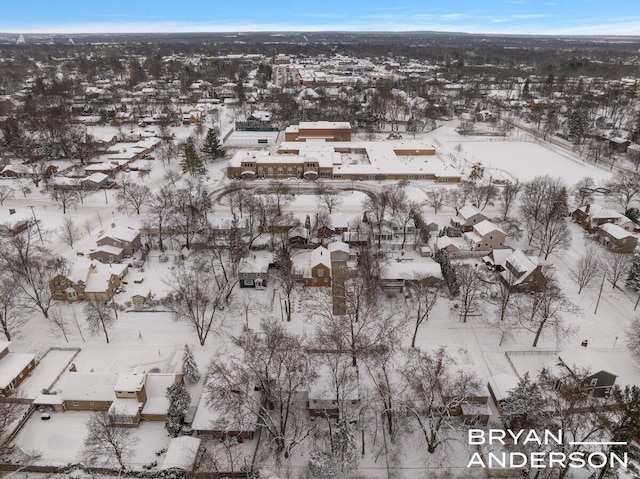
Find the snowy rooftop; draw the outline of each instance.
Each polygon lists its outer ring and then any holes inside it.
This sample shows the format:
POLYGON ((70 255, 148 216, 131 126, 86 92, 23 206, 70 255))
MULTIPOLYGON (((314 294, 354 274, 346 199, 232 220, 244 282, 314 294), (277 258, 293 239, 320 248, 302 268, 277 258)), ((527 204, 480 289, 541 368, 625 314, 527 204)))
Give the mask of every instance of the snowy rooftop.
POLYGON ((110 373, 90 373, 70 372, 63 376, 63 381, 60 387, 61 391, 60 396, 66 400, 88 400, 111 401, 115 398, 114 391, 114 387, 118 379, 118 375, 110 373))
POLYGON ((498 226, 492 222, 488 220, 484 220, 474 225, 474 229, 479 235, 484 236, 491 233, 495 231, 505 234, 503 230, 498 226))
POLYGON ((329 243, 327 247, 328 251, 331 253, 335 251, 340 251, 344 252, 349 253, 350 249, 348 244, 340 241, 336 241, 336 242, 329 243))
POLYGON ((145 383, 145 374, 123 374, 118 376, 118 379, 114 387, 114 391, 121 392, 133 392, 140 391, 143 387, 145 383))
POLYGON ((459 215, 462 219, 466 220, 477 214, 480 214, 484 216, 484 214, 476 207, 468 204, 459 209, 459 215))
POLYGON ((430 277, 442 279, 442 275, 440 265, 430 258, 424 258, 423 260, 410 262, 391 262, 386 265, 381 275, 381 279, 406 279, 410 279, 424 277, 430 277))
POLYGON ((254 251, 240 261, 238 269, 238 273, 267 273, 269 264, 273 262, 273 254, 266 251, 254 251))
POLYGON ((117 255, 115 256, 122 254, 123 250, 123 248, 121 248, 109 245, 103 245, 98 247, 91 251, 91 253, 102 252, 112 255, 117 255))
POLYGON ((171 440, 161 467, 162 470, 174 468, 181 469, 187 471, 192 471, 196 460, 201 441, 201 439, 188 436, 181 436, 171 440))
POLYGON ((606 223, 602 225, 601 224, 600 229, 611 235, 613 237, 617 239, 624 239, 630 237, 634 237, 634 235, 617 225, 609 223, 606 223))
POLYGON ((558 355, 560 359, 569 369, 580 368, 587 369, 592 373, 596 373, 601 371, 605 371, 615 375, 615 371, 597 351, 580 346, 577 346, 561 351, 558 355))
POLYGON ((116 227, 105 231, 105 234, 98 239, 98 242, 103 240, 106 238, 113 238, 124 241, 131 242, 134 240, 139 233, 138 230, 126 227, 120 227, 116 227))
POLYGON ((27 366, 32 361, 35 359, 35 355, 24 353, 9 353, 0 360, 0 389, 3 389, 9 386, 20 374, 27 366))
POLYGON ((311 267, 321 264, 331 268, 331 263, 329 251, 328 249, 321 246, 319 246, 311 252, 311 267))
POLYGON ((109 415, 123 415, 133 417, 138 415, 140 404, 136 398, 114 398, 112 404, 109 409, 109 415))

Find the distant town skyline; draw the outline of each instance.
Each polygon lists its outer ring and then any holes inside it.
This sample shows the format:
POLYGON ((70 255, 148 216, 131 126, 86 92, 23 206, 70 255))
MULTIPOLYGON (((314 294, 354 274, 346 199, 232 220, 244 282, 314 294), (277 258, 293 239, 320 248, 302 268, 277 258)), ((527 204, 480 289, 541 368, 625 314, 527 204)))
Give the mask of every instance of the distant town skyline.
POLYGON ((430 31, 507 34, 584 35, 640 35, 640 13, 635 0, 610 0, 606 2, 590 0, 460 0, 453 2, 414 0, 403 0, 392 2, 376 0, 358 0, 350 1, 326 0, 320 3, 295 0, 272 2, 247 1, 222 3, 203 0, 192 0, 185 4, 174 0, 111 0, 107 2, 78 0, 31 0, 27 2, 5 2, 0 20, 0 33, 135 33, 289 31, 430 31))

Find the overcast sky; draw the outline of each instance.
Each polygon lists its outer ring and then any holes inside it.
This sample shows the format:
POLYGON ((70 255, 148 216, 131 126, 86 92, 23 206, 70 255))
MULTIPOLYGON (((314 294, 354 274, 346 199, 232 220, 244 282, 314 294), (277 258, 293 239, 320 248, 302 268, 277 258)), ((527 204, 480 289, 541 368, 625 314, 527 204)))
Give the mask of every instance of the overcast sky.
POLYGON ((285 1, 269 0, 228 1, 212 0, 33 0, 14 1, 3 0, 0 18, 0 32, 31 33, 179 32, 272 31, 317 31, 340 30, 363 31, 404 31, 421 30, 484 33, 640 35, 640 0, 384 0, 289 0, 285 1))

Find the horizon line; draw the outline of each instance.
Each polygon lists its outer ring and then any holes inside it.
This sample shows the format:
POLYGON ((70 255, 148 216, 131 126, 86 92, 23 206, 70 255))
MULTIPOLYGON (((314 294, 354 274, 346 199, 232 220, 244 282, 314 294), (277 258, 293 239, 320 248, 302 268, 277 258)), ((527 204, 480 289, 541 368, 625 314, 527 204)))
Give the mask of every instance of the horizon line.
POLYGON ((616 34, 594 33, 537 33, 515 32, 471 32, 460 30, 434 30, 430 29, 398 30, 373 29, 369 30, 329 29, 310 30, 294 29, 272 30, 268 29, 262 30, 187 30, 165 31, 160 30, 154 31, 133 30, 127 31, 99 31, 93 32, 71 31, 36 31, 0 30, 0 35, 50 35, 65 36, 74 35, 79 36, 102 35, 175 35, 232 34, 312 34, 325 33, 373 34, 433 34, 479 36, 527 36, 550 37, 591 37, 614 38, 635 38, 640 39, 640 34, 616 34))

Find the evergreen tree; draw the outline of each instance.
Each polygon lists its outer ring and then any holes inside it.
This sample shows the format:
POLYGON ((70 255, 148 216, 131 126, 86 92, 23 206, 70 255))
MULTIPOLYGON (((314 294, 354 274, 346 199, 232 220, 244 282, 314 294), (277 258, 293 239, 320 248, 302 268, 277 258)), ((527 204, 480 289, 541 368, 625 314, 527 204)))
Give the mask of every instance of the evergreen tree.
POLYGON ((632 264, 629 270, 626 282, 626 287, 630 288, 635 291, 640 291, 640 255, 634 255, 633 257, 632 264))
POLYGON ((455 271, 451 265, 449 257, 447 251, 443 249, 438 249, 434 256, 434 260, 440 264, 442 275, 448 288, 451 295, 456 296, 459 294, 460 290, 455 271))
POLYGON ((207 172, 203 161, 197 153, 195 146, 191 143, 186 143, 184 147, 184 157, 181 163, 183 173, 187 173, 194 177, 203 175, 207 172))
POLYGON ((201 376, 198 367, 192 352, 188 346, 189 345, 185 345, 183 354, 182 363, 182 373, 186 380, 192 383, 198 382, 201 376))
POLYGON ((165 427, 170 435, 173 437, 177 437, 181 429, 185 415, 189 408, 191 401, 191 397, 189 393, 186 389, 183 384, 176 383, 167 388, 166 396, 169 401, 169 405, 165 427))
POLYGON ((570 112, 568 120, 568 131, 570 139, 572 140, 574 144, 581 144, 588 132, 588 119, 583 109, 575 109, 570 112))
POLYGON ((215 161, 216 159, 224 157, 225 152, 221 144, 217 135, 213 129, 209 128, 204 140, 204 143, 202 149, 202 153, 207 160, 215 161))
POLYGON ((311 453, 309 460, 309 468, 314 478, 321 479, 335 479, 347 477, 357 469, 359 460, 358 453, 358 444, 353 427, 346 419, 342 419, 337 425, 329 439, 326 450, 311 453))
POLYGON ((543 413, 542 413, 545 400, 537 383, 531 381, 527 372, 523 377, 519 379, 517 386, 511 390, 501 405, 502 415, 510 428, 515 430, 529 428, 534 429, 540 426, 544 423, 543 413))

